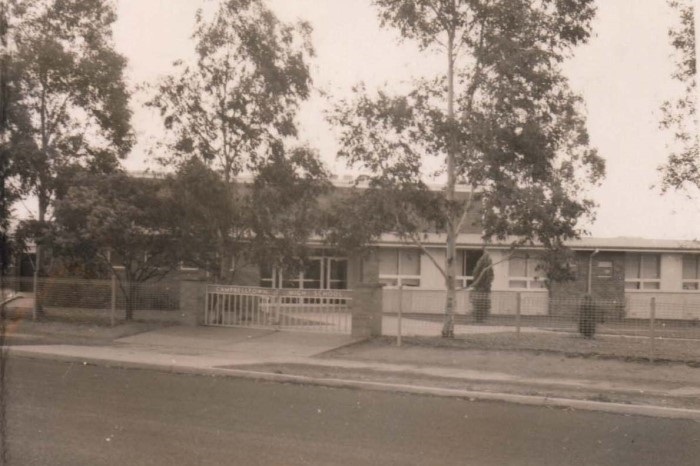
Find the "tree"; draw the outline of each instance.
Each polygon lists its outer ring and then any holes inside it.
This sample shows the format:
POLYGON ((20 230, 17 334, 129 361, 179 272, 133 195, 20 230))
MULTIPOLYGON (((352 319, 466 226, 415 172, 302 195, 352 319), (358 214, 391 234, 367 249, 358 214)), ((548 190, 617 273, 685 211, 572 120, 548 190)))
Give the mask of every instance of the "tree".
MULTIPOLYGON (((9 227, 12 203, 16 197, 16 193, 9 184, 13 174, 12 161, 7 150, 9 130, 12 123, 10 114, 14 108, 11 104, 13 79, 10 58, 7 52, 8 42, 7 38, 9 25, 7 16, 7 6, 3 0, 0 4, 0 128, 0 290, 4 289, 2 279, 7 269, 11 257, 9 235, 9 227)), ((1 301, 5 296, 0 296, 1 301)))
POLYGON ((16 251, 21 250, 23 246, 16 236, 10 234, 13 203, 20 198, 22 191, 18 183, 19 153, 26 151, 30 152, 36 149, 34 142, 27 134, 27 130, 29 124, 28 115, 26 110, 20 101, 17 88, 18 84, 18 73, 17 64, 12 52, 12 44, 10 40, 11 32, 15 25, 11 20, 11 14, 16 6, 15 2, 7 2, 3 0, 0 4, 0 278, 4 275, 16 251))
MULTIPOLYGON (((401 191, 411 186, 425 188, 426 177, 436 172, 446 178, 443 200, 438 206, 446 235, 446 259, 442 269, 447 290, 443 336, 452 338, 456 282, 456 239, 476 202, 481 209, 485 241, 517 236, 519 243, 536 241, 553 250, 562 249, 563 241, 580 233, 576 226, 581 217, 591 213, 594 204, 580 194, 585 182, 596 182, 604 173, 604 162, 589 145, 581 99, 570 90, 560 66, 573 47, 587 40, 595 11, 593 1, 519 0, 375 0, 382 25, 397 28, 403 40, 415 40, 423 52, 444 52, 447 67, 444 76, 417 81, 411 93, 395 96, 383 90, 372 96, 362 87, 357 87, 353 101, 341 100, 328 118, 340 129, 341 157, 375 174, 372 178, 401 191), (466 193, 458 197, 458 185, 466 193)), ((422 231, 414 231, 407 237, 415 242, 422 231)))
MULTIPOLYGON (((176 172, 166 178, 165 183, 177 211, 172 213, 176 228, 176 237, 183 262, 206 271, 214 276, 219 276, 222 272, 221 268, 220 251, 211 246, 223 243, 221 235, 226 235, 226 244, 239 245, 244 242, 250 223, 246 206, 246 196, 245 187, 233 182, 226 183, 219 174, 198 158, 192 158, 182 163, 176 172)), ((241 262, 243 250, 234 246, 230 258, 234 264, 241 262)))
POLYGON ((302 266, 308 252, 308 240, 314 235, 320 238, 326 231, 324 221, 323 207, 320 202, 321 196, 329 192, 331 185, 328 180, 329 176, 315 152, 305 147, 293 149, 287 158, 280 154, 271 158, 260 168, 252 185, 247 207, 250 214, 252 235, 248 257, 253 258, 260 264, 272 265, 294 272, 302 266))
POLYGON ((126 299, 126 319, 130 321, 133 317, 136 284, 163 277, 177 267, 180 260, 173 226, 174 212, 177 208, 164 185, 163 180, 131 177, 121 172, 104 175, 85 173, 75 178, 73 184, 55 206, 55 220, 51 235, 55 253, 80 258, 83 262, 95 261, 112 270, 126 299))
POLYGON ((328 175, 314 152, 307 148, 297 148, 287 157, 272 157, 260 166, 256 178, 248 182, 224 181, 220 175, 198 159, 191 159, 183 163, 175 174, 168 177, 167 184, 177 210, 173 217, 176 224, 176 235, 182 260, 216 276, 219 271, 219 254, 210 246, 217 243, 220 232, 228 232, 227 243, 232 246, 231 259, 233 264, 231 278, 245 265, 267 264, 285 268, 298 268, 306 255, 308 239, 315 234, 321 235, 324 221, 318 199, 329 189, 328 175))
POLYGON ((670 42, 676 51, 676 70, 672 77, 682 85, 682 95, 673 101, 666 101, 662 106, 663 119, 660 127, 673 133, 676 143, 671 152, 665 165, 660 168, 662 176, 662 189, 666 190, 670 188, 679 189, 689 185, 700 188, 700 161, 699 130, 696 109, 697 104, 696 87, 696 57, 694 11, 693 3, 689 0, 669 0, 668 4, 679 14, 679 25, 669 31, 670 42))
MULTIPOLYGON (((243 173, 254 174, 267 159, 285 152, 284 142, 296 136, 295 116, 299 103, 309 97, 311 81, 307 62, 313 53, 309 38, 311 27, 303 22, 292 25, 280 22, 261 0, 221 0, 212 18, 206 18, 201 10, 197 13, 195 33, 197 60, 193 66, 178 60, 173 74, 161 80, 155 87, 153 96, 146 104, 160 112, 168 136, 158 146, 167 155, 159 157, 160 162, 177 166, 193 158, 199 159, 217 172, 233 192, 237 177, 243 173)), ((232 222, 220 222, 216 245, 220 262, 218 279, 229 280, 235 240, 232 222)))
MULTIPOLYGON (((47 214, 58 193, 67 188, 63 183, 67 175, 83 166, 95 172, 113 171, 118 165, 118 158, 126 155, 131 148, 132 138, 128 105, 129 94, 123 76, 126 60, 113 49, 111 28, 116 19, 113 3, 103 0, 15 0, 12 12, 15 25, 11 36, 13 61, 17 71, 15 91, 17 101, 27 115, 23 125, 15 127, 19 135, 34 142, 30 145, 14 145, 12 154, 19 176, 26 191, 38 199, 38 213, 36 219, 40 227, 45 225, 47 214)), ((35 285, 42 267, 42 237, 36 240, 35 285)), ((42 303, 37 299, 34 306, 39 310, 42 303)))

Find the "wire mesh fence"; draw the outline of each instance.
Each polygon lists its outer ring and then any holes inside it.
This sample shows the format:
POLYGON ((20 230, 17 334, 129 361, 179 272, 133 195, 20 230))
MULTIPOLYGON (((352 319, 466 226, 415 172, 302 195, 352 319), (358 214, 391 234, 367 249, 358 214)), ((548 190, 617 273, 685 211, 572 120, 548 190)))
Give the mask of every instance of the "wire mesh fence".
POLYGON ((4 277, 3 288, 9 292, 25 294, 40 302, 43 308, 50 309, 105 310, 124 310, 129 306, 132 310, 175 311, 179 309, 179 282, 175 281, 128 282, 116 280, 98 280, 74 278, 40 278, 37 282, 37 287, 35 291, 33 278, 19 277, 4 277))
MULTIPOLYGON (((455 337, 465 341, 472 348, 513 350, 522 349, 559 352, 572 354, 621 357, 635 359, 659 359, 700 362, 700 296, 687 293, 627 294, 624 299, 595 299, 588 301, 581 297, 552 298, 547 292, 496 291, 489 293, 479 293, 459 290, 456 297, 454 321, 455 337)), ((383 334, 391 336, 418 337, 433 337, 441 335, 443 329, 446 292, 410 289, 386 289, 383 293, 383 334)))

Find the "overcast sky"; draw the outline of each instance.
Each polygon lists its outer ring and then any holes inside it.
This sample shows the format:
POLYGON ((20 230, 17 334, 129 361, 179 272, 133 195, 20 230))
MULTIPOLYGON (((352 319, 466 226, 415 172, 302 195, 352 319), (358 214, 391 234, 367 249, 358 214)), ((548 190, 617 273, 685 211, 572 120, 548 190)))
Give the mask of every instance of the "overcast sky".
MULTIPOLYGON (((650 188, 659 182, 657 167, 665 160, 669 135, 659 129, 661 103, 673 95, 671 48, 668 43, 667 31, 674 17, 665 0, 599 0, 594 36, 587 45, 579 48, 566 69, 572 85, 585 99, 592 143, 607 161, 608 174, 601 187, 590 192, 599 204, 597 220, 587 228, 595 237, 633 236, 653 238, 700 239, 700 196, 674 193, 661 196, 659 190, 650 188)), ((312 24, 316 56, 312 65, 315 85, 333 96, 347 96, 351 87, 362 80, 371 88, 386 83, 393 86, 421 74, 432 73, 442 65, 442 59, 426 57, 410 44, 398 44, 396 32, 380 29, 370 0, 273 0, 268 3, 283 20, 306 19, 312 24)), ((169 72, 173 60, 192 56, 193 44, 190 39, 196 9, 209 1, 201 0, 117 0, 119 17, 115 33, 117 49, 129 58, 128 76, 132 84, 151 81, 169 72)), ((324 99, 316 97, 305 105, 300 115, 301 137, 319 150, 323 159, 334 172, 342 174, 345 165, 335 160, 335 144, 333 135, 323 119, 324 99)), ((147 165, 146 151, 161 129, 157 117, 141 107, 142 98, 133 102, 135 126, 139 142, 125 164, 131 169, 144 169, 147 165)))

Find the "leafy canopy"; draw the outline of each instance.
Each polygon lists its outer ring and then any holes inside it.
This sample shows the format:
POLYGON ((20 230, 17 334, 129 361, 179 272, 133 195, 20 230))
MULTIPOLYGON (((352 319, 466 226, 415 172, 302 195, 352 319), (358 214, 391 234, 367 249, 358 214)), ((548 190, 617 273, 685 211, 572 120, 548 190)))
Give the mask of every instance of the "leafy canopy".
MULTIPOLYGON (((372 174, 368 177, 384 187, 426 186, 427 181, 451 176, 468 192, 479 193, 485 239, 518 236, 521 241, 538 241, 549 247, 559 247, 564 239, 579 235, 578 220, 592 213, 594 203, 581 194, 588 183, 597 183, 604 174, 604 162, 589 144, 581 98, 572 92, 560 67, 576 45, 586 41, 591 32, 590 23, 595 11, 592 1, 458 0, 431 1, 375 0, 383 24, 397 28, 403 39, 416 40, 422 49, 447 51, 448 73, 435 78, 417 80, 413 90, 405 95, 394 95, 383 89, 372 95, 359 85, 353 99, 340 101, 328 118, 340 130, 340 157, 372 174), (454 78, 453 93, 449 81, 454 78)), ((459 231, 472 196, 444 201, 441 215, 454 234, 459 231)))
POLYGON ((204 252, 202 238, 208 238, 208 247, 216 243, 217 278, 228 281, 231 268, 254 257, 276 261, 301 255, 304 244, 315 228, 309 217, 315 194, 322 190, 328 177, 315 152, 303 146, 289 148, 297 138, 296 117, 299 104, 310 96, 311 82, 308 63, 313 54, 310 38, 311 27, 306 23, 288 24, 279 21, 262 0, 221 0, 212 16, 198 12, 193 38, 196 42, 197 61, 192 64, 176 61, 174 72, 156 85, 148 105, 160 112, 168 136, 160 144, 162 164, 174 165, 179 170, 174 180, 183 184, 173 190, 186 202, 182 218, 192 220, 191 226, 181 225, 182 241, 195 246, 192 260, 211 264, 211 256, 204 252), (251 183, 241 183, 237 178, 243 175, 252 177, 251 183), (211 201, 217 195, 224 198, 211 201))
POLYGON ((112 170, 118 165, 117 158, 126 156, 131 148, 133 141, 128 104, 129 94, 124 79, 126 59, 114 50, 111 29, 117 17, 112 3, 102 0, 15 0, 12 56, 17 69, 17 81, 16 90, 18 103, 29 115, 16 130, 35 142, 31 148, 25 145, 17 147, 13 156, 22 161, 21 172, 25 186, 47 202, 59 187, 61 174, 75 166, 89 167, 102 172, 112 170))
POLYGON ((164 187, 162 180, 132 177, 122 171, 109 174, 92 174, 84 171, 75 177, 71 186, 55 206, 55 220, 52 230, 52 242, 57 254, 84 258, 86 262, 96 260, 107 266, 120 265, 128 282, 141 282, 162 276, 178 265, 180 258, 176 245, 173 225, 175 205, 172 198, 164 187))
POLYGON ((303 22, 291 25, 280 22, 261 0, 225 0, 220 3, 212 18, 206 18, 202 11, 198 12, 193 37, 196 42, 197 61, 192 66, 181 61, 175 62, 175 72, 155 85, 155 95, 147 104, 159 111, 169 138, 160 145, 168 155, 162 158, 164 162, 179 162, 191 157, 196 157, 216 167, 228 182, 244 170, 253 171, 260 160, 278 148, 284 139, 296 136, 295 118, 299 102, 309 97, 311 82, 307 61, 314 54, 310 42, 310 26, 303 22))
POLYGON ((691 186, 700 187, 700 146, 698 121, 696 112, 697 100, 696 90, 697 86, 696 49, 694 6, 690 0, 671 0, 667 3, 678 12, 679 24, 669 31, 669 37, 676 52, 676 70, 672 77, 682 85, 681 95, 673 101, 666 101, 662 106, 663 117, 661 123, 662 128, 673 133, 675 140, 666 164, 660 168, 664 190, 671 188, 678 189, 691 186))

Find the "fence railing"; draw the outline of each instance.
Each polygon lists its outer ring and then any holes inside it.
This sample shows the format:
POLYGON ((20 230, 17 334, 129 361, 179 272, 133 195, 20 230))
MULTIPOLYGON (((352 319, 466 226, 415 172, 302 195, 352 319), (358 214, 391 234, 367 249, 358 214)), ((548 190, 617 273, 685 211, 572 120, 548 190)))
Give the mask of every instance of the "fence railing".
MULTIPOLYGON (((623 299, 595 300, 599 310, 607 320, 620 319, 649 319, 652 299, 656 304, 656 318, 668 320, 700 321, 700 293, 648 293, 627 293, 623 299)), ((489 315, 494 316, 512 316, 518 314, 525 316, 563 317, 576 317, 581 298, 551 298, 546 291, 493 291, 488 294, 490 302, 489 315)), ((403 313, 444 315, 446 291, 442 290, 403 289, 383 289, 383 313, 397 313, 400 301, 403 313)), ((459 289, 456 293, 455 314, 468 315, 473 313, 477 292, 459 289)))
POLYGON ((134 283, 120 282, 113 280, 97 280, 74 278, 40 278, 35 291, 33 278, 3 277, 3 288, 19 293, 28 293, 38 298, 44 308, 61 308, 91 310, 107 310, 112 309, 113 303, 116 310, 124 310, 129 302, 133 310, 175 311, 179 309, 179 281, 155 281, 134 283))
POLYGON ((267 288, 215 285, 208 285, 207 290, 205 308, 205 324, 217 326, 237 326, 335 333, 351 333, 351 317, 349 305, 351 300, 351 292, 339 290, 297 290, 287 289, 275 290, 267 288))
MULTIPOLYGON (((546 292, 503 292, 479 293, 460 290, 457 294, 454 318, 454 333, 459 338, 465 339, 477 348, 490 349, 530 349, 571 353, 617 355, 624 357, 700 361, 700 296, 680 293, 634 294, 623 300, 593 300, 587 307, 582 297, 552 298, 546 292), (591 338, 587 338, 583 329, 593 327, 591 338)), ((383 290, 383 333, 398 338, 412 336, 436 337, 442 334, 446 291, 403 289, 383 290)))

